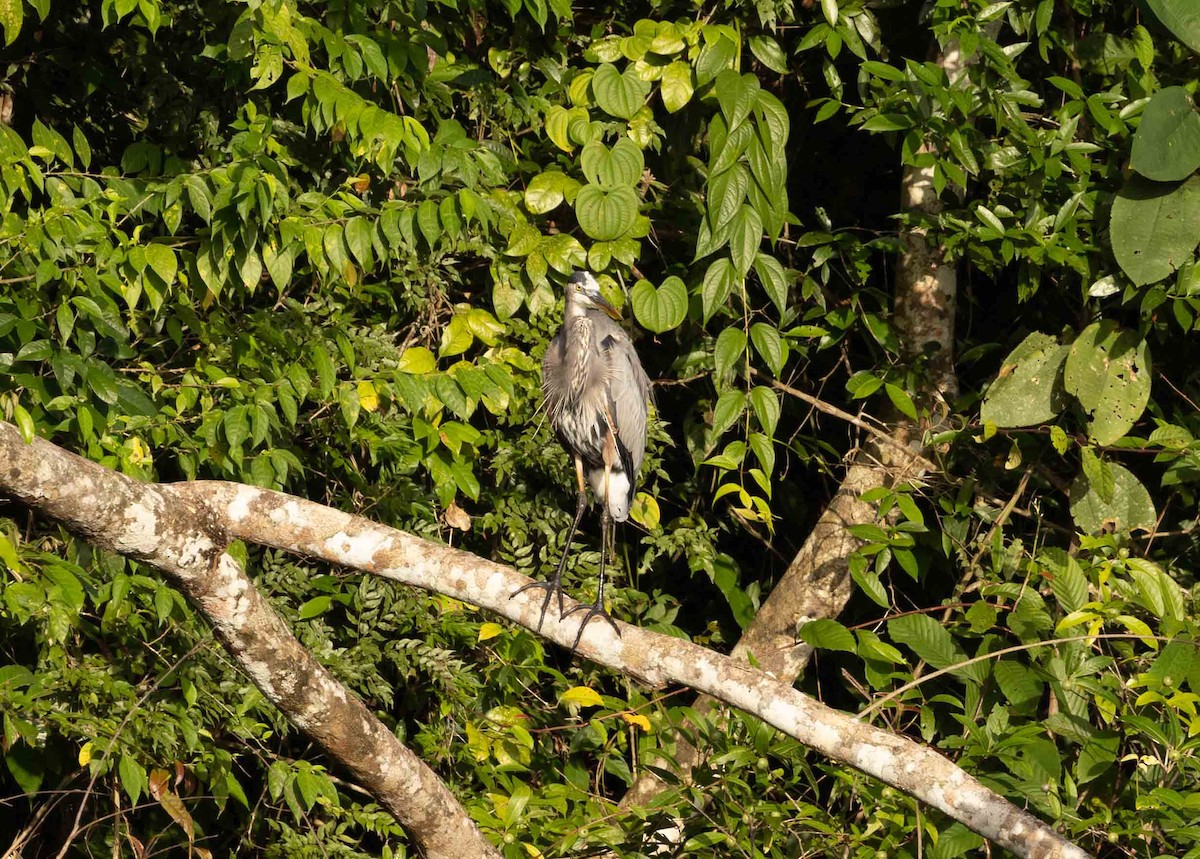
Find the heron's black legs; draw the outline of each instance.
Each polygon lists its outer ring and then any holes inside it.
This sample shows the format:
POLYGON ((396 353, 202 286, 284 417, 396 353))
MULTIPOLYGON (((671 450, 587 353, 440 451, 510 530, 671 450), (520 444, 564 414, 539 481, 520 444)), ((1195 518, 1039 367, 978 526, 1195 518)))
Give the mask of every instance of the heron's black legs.
POLYGON ((606 559, 609 553, 613 535, 613 523, 606 503, 601 509, 601 517, 602 531, 601 544, 602 548, 596 601, 593 605, 580 604, 567 611, 563 618, 579 611, 585 612, 575 640, 572 646, 572 650, 577 649, 583 633, 589 621, 594 617, 601 617, 610 624, 619 637, 621 633, 615 622, 604 608, 604 590, 606 563, 606 559))
POLYGON ((539 618, 538 629, 540 633, 547 609, 554 595, 557 594, 560 618, 564 616, 563 590, 561 584, 561 579, 576 531, 588 507, 587 491, 580 487, 577 497, 577 508, 574 520, 568 534, 561 559, 552 580, 541 582, 533 582, 522 587, 512 594, 511 598, 525 591, 533 589, 544 589, 546 594, 539 618))

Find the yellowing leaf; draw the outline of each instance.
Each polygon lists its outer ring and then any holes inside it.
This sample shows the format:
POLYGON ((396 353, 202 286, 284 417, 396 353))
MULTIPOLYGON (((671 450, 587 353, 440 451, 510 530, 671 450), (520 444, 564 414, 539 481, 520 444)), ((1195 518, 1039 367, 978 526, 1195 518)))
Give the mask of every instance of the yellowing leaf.
POLYGON ((571 688, 561 695, 559 700, 560 704, 573 704, 586 707, 595 706, 601 706, 603 701, 600 695, 589 687, 583 686, 577 686, 571 688))
POLYGON ((544 859, 544 854, 539 849, 532 845, 522 841, 521 845, 532 859, 544 859))
POLYGON ((82 746, 79 752, 78 758, 78 762, 81 767, 86 767, 92 758, 92 754, 94 745, 93 742, 89 741, 82 746))
POLYGON ((624 712, 620 714, 622 719, 627 723, 638 727, 647 732, 651 732, 652 728, 650 721, 646 716, 638 713, 624 712))
POLYGON ((436 360, 431 350, 423 346, 416 346, 406 349, 399 360, 398 369, 402 372, 418 375, 422 375, 434 372, 436 368, 436 360))
POLYGON ((649 530, 658 529, 660 522, 660 511, 658 503, 654 497, 645 492, 638 492, 635 498, 630 513, 634 521, 649 530))
POLYGON ((500 624, 492 622, 484 622, 480 627, 477 641, 482 642, 497 637, 503 633, 503 628, 500 624))
POLYGON ((373 412, 377 410, 379 406, 379 396, 372 382, 368 380, 361 380, 357 386, 357 393, 362 409, 368 412, 373 412))

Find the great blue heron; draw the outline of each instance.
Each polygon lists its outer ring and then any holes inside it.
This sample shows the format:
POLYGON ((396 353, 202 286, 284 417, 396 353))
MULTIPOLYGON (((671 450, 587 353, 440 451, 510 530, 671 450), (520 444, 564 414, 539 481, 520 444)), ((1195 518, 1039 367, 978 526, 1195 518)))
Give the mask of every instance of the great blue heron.
POLYGON ((590 272, 577 272, 568 280, 563 325, 550 344, 543 363, 543 391, 548 417, 565 449, 573 456, 577 480, 577 509, 559 565, 551 581, 530 583, 513 594, 532 589, 547 590, 539 621, 539 631, 550 601, 557 594, 561 618, 577 611, 586 611, 575 641, 576 648, 588 622, 598 615, 619 631, 603 605, 606 562, 612 540, 613 523, 627 520, 645 450, 650 383, 629 337, 615 321, 620 315, 602 295, 596 278, 590 272), (601 559, 596 601, 591 605, 579 605, 564 614, 561 580, 572 540, 589 504, 584 478, 601 507, 601 559))

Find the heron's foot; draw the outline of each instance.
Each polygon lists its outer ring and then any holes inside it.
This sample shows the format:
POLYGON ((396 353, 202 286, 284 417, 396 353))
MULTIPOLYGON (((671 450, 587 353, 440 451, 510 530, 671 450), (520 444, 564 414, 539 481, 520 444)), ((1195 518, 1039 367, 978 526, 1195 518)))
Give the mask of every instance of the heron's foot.
POLYGON ((577 649, 586 626, 593 617, 599 617, 608 622, 616 634, 621 638, 621 632, 616 623, 604 607, 600 597, 594 604, 580 604, 572 608, 562 615, 563 619, 579 611, 585 612, 584 617, 581 623, 575 640, 572 646, 573 651, 577 649))
POLYGON ((537 589, 544 589, 546 593, 541 609, 537 629, 540 633, 547 609, 556 593, 558 597, 558 606, 560 618, 565 617, 564 610, 564 592, 561 586, 560 576, 556 576, 548 581, 535 581, 521 587, 510 595, 511 599, 526 591, 537 589))

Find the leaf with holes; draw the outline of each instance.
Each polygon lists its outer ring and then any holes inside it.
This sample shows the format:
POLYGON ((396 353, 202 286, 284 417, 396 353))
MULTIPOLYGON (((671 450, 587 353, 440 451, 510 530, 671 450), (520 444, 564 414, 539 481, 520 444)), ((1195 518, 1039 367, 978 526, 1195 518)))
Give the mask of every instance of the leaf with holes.
POLYGON ((989 388, 981 408, 981 419, 1003 427, 1017 427, 1034 425, 1050 420, 1064 408, 1066 403, 1061 376, 1061 368, 1067 357, 1067 347, 1061 346, 1054 337, 1035 331, 1025 338, 1003 361, 997 378, 989 388))
POLYGON ((1146 488, 1128 469, 1116 463, 1108 463, 1113 479, 1112 501, 1106 503, 1085 475, 1081 474, 1070 487, 1070 512, 1077 526, 1086 533, 1093 534, 1106 530, 1125 533, 1137 530, 1153 532, 1157 518, 1156 509, 1146 488))
POLYGON ((1071 346, 1064 366, 1063 379, 1065 390, 1076 397, 1089 416, 1089 437, 1101 445, 1113 444, 1128 432, 1144 411, 1149 399, 1151 384, 1150 361, 1147 344, 1135 331, 1122 329, 1109 319, 1087 326, 1071 346))
POLYGON ((1131 153, 1131 167, 1147 178, 1163 182, 1179 181, 1191 175, 1200 165, 1200 116, 1188 91, 1180 85, 1163 89, 1153 96, 1143 112, 1138 129, 1134 135, 1131 153))
POLYGON ((639 280, 634 286, 631 293, 631 301, 634 313, 639 323, 649 330, 658 333, 672 330, 682 323, 686 316, 688 304, 687 292, 684 283, 679 277, 672 276, 665 279, 657 290, 648 280, 639 280))
POLYGON ((1123 271, 1138 285, 1154 283, 1167 277, 1191 258, 1200 238, 1196 225, 1200 220, 1200 176, 1195 175, 1179 185, 1154 182, 1135 174, 1129 177, 1113 202, 1110 225, 1111 242, 1114 254, 1123 271))

